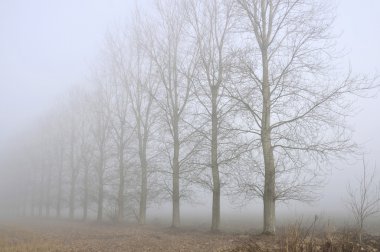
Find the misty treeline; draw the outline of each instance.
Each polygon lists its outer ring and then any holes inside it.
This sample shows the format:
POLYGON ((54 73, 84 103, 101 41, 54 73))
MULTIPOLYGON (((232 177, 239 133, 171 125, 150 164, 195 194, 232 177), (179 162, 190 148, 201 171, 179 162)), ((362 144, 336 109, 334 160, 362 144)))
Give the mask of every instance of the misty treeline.
POLYGON ((342 64, 333 31, 334 9, 327 1, 289 0, 187 0, 183 1, 157 1, 155 10, 148 13, 136 11, 129 26, 107 36, 101 59, 97 62, 90 85, 74 88, 26 135, 13 155, 14 165, 24 175, 16 185, 24 196, 19 205, 22 214, 86 220, 94 215, 99 222, 108 217, 117 222, 135 219, 142 225, 146 222, 147 207, 166 201, 172 202, 172 227, 180 226, 180 202, 194 199, 200 190, 212 195, 211 231, 217 231, 220 226, 221 194, 240 204, 256 198, 263 200, 263 233, 275 233, 275 204, 287 200, 311 201, 316 197, 331 159, 341 158, 355 151, 356 146, 351 139, 351 131, 346 121, 351 112, 356 98, 369 95, 376 79, 365 75, 354 75, 348 66, 342 64))

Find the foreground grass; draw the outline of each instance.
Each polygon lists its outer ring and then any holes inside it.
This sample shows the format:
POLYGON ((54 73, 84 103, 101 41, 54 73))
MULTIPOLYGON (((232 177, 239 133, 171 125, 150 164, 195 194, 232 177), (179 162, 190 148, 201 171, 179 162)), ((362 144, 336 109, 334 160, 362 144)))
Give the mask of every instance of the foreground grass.
POLYGON ((240 236, 229 234, 213 234, 203 231, 195 231, 157 227, 141 227, 133 225, 101 225, 93 223, 69 222, 43 221, 38 223, 34 222, 0 225, 0 252, 17 251, 36 251, 41 252, 54 251, 91 252, 110 251, 114 252, 129 251, 227 251, 235 246, 235 240, 240 236))
POLYGON ((275 251, 314 252, 335 251, 339 252, 372 251, 380 251, 380 237, 365 236, 364 243, 360 244, 356 242, 354 233, 347 231, 330 231, 318 232, 313 229, 304 229, 297 225, 291 225, 282 229, 277 236, 266 236, 250 234, 240 234, 224 233, 212 234, 203 230, 174 229, 153 226, 143 227, 132 225, 101 225, 93 223, 46 221, 32 221, 0 225, 0 252, 64 252, 95 252, 110 251, 114 252, 123 251, 215 251, 226 252, 275 251))
POLYGON ((57 240, 51 237, 46 237, 42 235, 29 231, 12 226, 3 226, 0 230, 0 251, 5 252, 21 252, 28 251, 32 252, 47 251, 70 251, 69 249, 57 240))

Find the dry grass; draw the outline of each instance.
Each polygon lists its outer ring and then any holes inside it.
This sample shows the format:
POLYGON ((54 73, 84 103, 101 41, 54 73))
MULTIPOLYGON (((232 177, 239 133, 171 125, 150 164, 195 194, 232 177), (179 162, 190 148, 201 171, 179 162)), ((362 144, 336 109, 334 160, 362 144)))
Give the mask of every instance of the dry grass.
POLYGON ((276 237, 273 236, 264 238, 259 236, 243 242, 237 247, 230 251, 235 252, 264 252, 268 251, 291 252, 373 252, 380 251, 380 237, 365 235, 364 243, 359 243, 357 240, 356 232, 349 230, 341 230, 337 231, 334 227, 328 226, 323 230, 316 230, 315 222, 307 228, 303 227, 301 222, 298 222, 283 228, 276 237))
POLYGON ((365 236, 363 245, 355 242, 354 233, 349 231, 337 231, 330 227, 316 231, 315 223, 305 229, 299 222, 280 229, 278 236, 270 236, 247 234, 236 234, 224 233, 212 234, 203 230, 174 229, 159 227, 141 227, 133 225, 100 225, 93 223, 46 221, 34 222, 29 221, 18 224, 0 225, 0 251, 5 252, 71 252, 97 252, 110 251, 114 252, 129 251, 193 251, 250 252, 278 251, 285 252, 333 252, 380 251, 380 242, 379 237, 365 236))
POLYGON ((21 252, 28 251, 32 252, 59 251, 69 251, 65 246, 56 239, 39 235, 36 233, 19 228, 12 226, 6 226, 1 228, 0 233, 0 251, 5 252, 21 252))
POLYGON ((59 252, 63 251, 82 252, 97 252, 110 251, 114 252, 129 251, 221 251, 233 248, 239 236, 230 234, 213 234, 203 231, 191 231, 187 230, 153 227, 141 227, 133 225, 100 225, 93 223, 89 223, 73 222, 69 223, 49 221, 44 221, 39 223, 33 222, 3 226, 0 225, 0 252, 18 251, 23 252, 33 251, 44 252, 50 251, 59 252))

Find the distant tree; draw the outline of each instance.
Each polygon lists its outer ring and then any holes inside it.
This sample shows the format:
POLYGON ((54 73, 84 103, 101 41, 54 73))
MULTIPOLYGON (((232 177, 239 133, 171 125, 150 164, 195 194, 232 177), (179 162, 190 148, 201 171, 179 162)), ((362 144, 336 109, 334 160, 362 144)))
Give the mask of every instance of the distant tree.
POLYGON ((62 127, 63 127, 62 118, 56 118, 58 119, 54 122, 58 125, 56 125, 54 141, 54 158, 56 170, 55 174, 56 176, 56 194, 55 198, 56 206, 56 217, 59 218, 61 217, 62 204, 63 200, 63 187, 64 165, 64 155, 66 147, 65 142, 66 144, 66 139, 65 139, 62 127))
POLYGON ((362 236, 366 221, 371 217, 376 215, 380 213, 380 184, 376 184, 375 177, 375 168, 369 175, 367 168, 364 158, 363 159, 362 176, 358 179, 355 185, 348 184, 347 189, 348 197, 347 204, 356 221, 357 233, 359 242, 362 242, 362 236))
POLYGON ((109 93, 108 101, 104 105, 109 117, 110 134, 109 135, 111 147, 114 151, 111 155, 115 157, 116 161, 114 165, 117 169, 118 189, 116 200, 117 204, 115 211, 115 221, 120 222, 124 221, 125 203, 125 186, 128 159, 126 153, 129 142, 134 132, 133 123, 130 119, 131 113, 131 103, 130 98, 124 87, 124 79, 122 74, 125 70, 120 65, 120 59, 124 57, 123 52, 119 51, 117 40, 111 36, 109 36, 107 42, 107 54, 105 55, 106 61, 102 67, 107 79, 105 84, 109 93))
POLYGON ((81 96, 79 101, 76 110, 78 114, 77 133, 78 149, 78 159, 77 163, 80 168, 81 176, 81 188, 82 194, 81 201, 83 209, 82 215, 82 219, 86 221, 88 214, 88 209, 90 202, 90 177, 92 173, 90 168, 94 165, 94 154, 95 148, 93 139, 94 139, 91 133, 91 116, 90 109, 89 92, 86 90, 82 90, 81 96))
POLYGON ((109 111, 107 108, 110 101, 110 91, 106 83, 107 76, 102 75, 105 73, 99 73, 95 76, 96 86, 94 91, 91 95, 90 107, 91 119, 91 127, 90 125, 91 132, 94 142, 95 149, 94 154, 96 159, 95 164, 95 171, 97 178, 97 214, 97 221, 99 222, 103 220, 103 212, 105 196, 105 186, 107 162, 109 158, 109 150, 107 149, 110 139, 110 116, 109 111))
POLYGON ((129 55, 131 59, 128 63, 128 77, 124 76, 124 84, 132 103, 132 109, 134 117, 138 144, 138 153, 141 171, 140 197, 139 204, 139 213, 138 220, 139 224, 145 224, 147 207, 148 191, 148 170, 151 165, 148 161, 149 159, 149 148, 152 144, 151 140, 153 133, 152 131, 157 119, 157 105, 156 108, 154 98, 160 85, 153 72, 153 61, 148 57, 147 53, 144 49, 144 44, 143 27, 140 22, 142 20, 136 20, 135 25, 131 33, 131 40, 129 46, 129 55))
POLYGON ((136 14, 133 27, 124 31, 109 39, 109 50, 111 54, 111 60, 113 67, 115 76, 119 84, 120 92, 128 102, 127 104, 129 111, 128 117, 126 121, 132 134, 127 135, 129 139, 133 137, 137 143, 137 147, 129 150, 138 156, 140 182, 140 186, 138 204, 138 212, 137 217, 139 224, 144 225, 146 221, 147 204, 148 196, 148 171, 150 166, 149 161, 149 151, 151 143, 152 130, 157 118, 157 107, 154 107, 154 97, 158 89, 158 82, 153 73, 153 66, 152 60, 148 57, 143 45, 145 43, 144 39, 142 19, 136 14))
POLYGON ((68 158, 70 170, 70 176, 69 180, 70 184, 69 201, 69 218, 74 220, 75 207, 77 191, 77 182, 79 174, 80 169, 78 157, 78 140, 79 120, 81 119, 77 112, 80 108, 80 104, 82 97, 81 91, 78 89, 72 89, 69 96, 67 117, 68 123, 68 158))
POLYGON ((118 206, 117 211, 117 221, 121 223, 124 219, 125 201, 124 203, 125 193, 125 184, 127 168, 127 160, 126 152, 128 143, 131 138, 134 131, 132 124, 129 122, 128 118, 130 110, 130 103, 128 94, 126 93, 122 83, 116 81, 112 86, 112 91, 113 97, 110 109, 111 118, 112 138, 116 147, 117 158, 118 164, 118 175, 119 181, 117 201, 118 206))
MULTIPOLYGON (((52 110, 50 114, 49 121, 49 130, 45 130, 44 133, 49 135, 50 142, 47 148, 49 150, 51 157, 49 166, 51 166, 52 172, 51 170, 52 189, 51 191, 52 203, 54 203, 55 213, 56 218, 61 218, 61 214, 63 207, 64 197, 65 173, 66 155, 68 147, 67 145, 69 138, 67 137, 68 127, 68 113, 66 100, 59 100, 58 102, 52 110)), ((43 155, 47 155, 46 151, 43 155)))

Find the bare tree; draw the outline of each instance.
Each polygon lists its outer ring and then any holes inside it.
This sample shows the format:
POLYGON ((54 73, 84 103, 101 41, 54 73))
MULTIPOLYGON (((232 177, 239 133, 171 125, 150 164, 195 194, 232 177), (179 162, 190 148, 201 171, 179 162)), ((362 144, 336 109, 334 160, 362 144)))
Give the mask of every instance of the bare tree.
MULTIPOLYGON (((147 153, 152 127, 154 123, 155 116, 153 112, 154 99, 153 98, 157 91, 158 87, 157 83, 152 75, 152 63, 146 59, 146 56, 143 51, 141 45, 135 44, 132 47, 135 52, 132 63, 130 66, 130 82, 125 85, 132 102, 132 107, 136 123, 136 127, 138 143, 138 149, 141 171, 141 187, 139 213, 139 224, 145 224, 146 218, 147 201, 148 191, 148 160, 147 153)), ((136 42, 139 43, 140 40, 137 33, 135 33, 136 42)))
POLYGON ((197 52, 193 45, 186 41, 185 35, 187 23, 185 22, 183 7, 179 2, 158 1, 157 6, 159 17, 156 21, 155 26, 149 28, 149 34, 147 34, 147 43, 145 43, 145 48, 154 64, 155 70, 157 72, 159 81, 162 86, 162 92, 155 98, 157 103, 164 113, 164 120, 170 133, 171 142, 168 154, 172 171, 172 186, 170 191, 172 198, 172 226, 177 228, 180 224, 180 200, 181 196, 180 187, 180 177, 182 161, 181 155, 186 158, 188 155, 181 152, 181 147, 184 143, 186 138, 181 131, 181 122, 184 117, 186 107, 189 101, 194 73, 196 68, 197 52))
POLYGON ((376 184, 375 177, 375 168, 370 175, 368 174, 367 167, 364 158, 363 159, 362 176, 357 180, 357 184, 353 187, 350 183, 347 187, 348 198, 347 201, 348 206, 354 217, 356 221, 358 238, 360 243, 362 242, 362 236, 365 223, 367 219, 380 213, 380 185, 376 184))
POLYGON ((114 112, 113 114, 116 119, 110 121, 113 129, 115 141, 117 149, 118 163, 119 178, 118 201, 118 215, 117 217, 119 222, 123 221, 124 217, 124 207, 125 179, 127 168, 126 166, 127 162, 125 161, 126 157, 125 153, 128 140, 132 137, 133 129, 128 123, 127 115, 129 108, 129 102, 127 99, 127 94, 123 91, 125 91, 122 86, 116 86, 115 89, 115 93, 114 104, 113 108, 114 112))
POLYGON ((124 106, 129 105, 132 118, 129 118, 128 123, 137 139, 138 145, 138 154, 141 172, 140 175, 140 191, 138 221, 141 225, 145 224, 146 218, 148 191, 148 170, 149 166, 148 159, 148 151, 152 128, 157 117, 154 113, 154 97, 158 89, 158 81, 155 80, 152 70, 152 61, 148 58, 146 53, 143 48, 143 34, 141 21, 139 16, 137 16, 132 29, 126 29, 120 36, 116 36, 110 40, 110 49, 112 56, 112 62, 118 82, 120 82, 120 90, 129 102, 124 106))
POLYGON ((67 172, 67 153, 69 149, 68 147, 70 138, 68 137, 69 129, 69 113, 67 100, 60 100, 59 102, 53 111, 53 116, 51 124, 52 129, 50 132, 53 141, 52 145, 53 153, 53 164, 56 168, 54 172, 56 192, 55 199, 56 207, 56 217, 61 219, 62 210, 64 206, 65 198, 65 176, 67 172))
MULTIPOLYGON (((229 111, 230 106, 230 101, 225 99, 225 90, 224 86, 227 84, 231 68, 231 50, 231 39, 233 24, 233 9, 234 1, 215 1, 186 1, 186 10, 187 16, 194 34, 194 40, 199 52, 199 68, 195 83, 194 92, 200 104, 205 110, 203 116, 206 120, 196 131, 206 129, 209 122, 211 122, 211 138, 209 131, 203 132, 203 134, 209 142, 210 164, 206 165, 211 167, 213 200, 212 203, 212 218, 211 231, 218 231, 220 224, 220 199, 221 187, 219 167, 223 162, 219 145, 223 145, 222 139, 222 135, 226 135, 222 130, 225 125, 225 118, 229 111)), ((194 126, 194 122, 188 124, 194 126)), ((198 113, 198 117, 202 116, 198 113)))
POLYGON ((105 84, 104 81, 106 81, 106 76, 101 76, 100 73, 97 77, 96 89, 93 95, 91 103, 91 107, 92 121, 91 130, 92 134, 95 144, 95 152, 96 158, 95 169, 98 181, 97 206, 97 221, 102 221, 103 219, 104 189, 105 183, 106 168, 108 156, 107 147, 109 142, 110 128, 110 116, 107 109, 108 105, 110 101, 110 93, 105 84))
POLYGON ((349 131, 344 120, 349 113, 352 102, 349 95, 355 95, 370 88, 372 82, 366 78, 348 76, 342 79, 334 68, 336 53, 331 29, 333 21, 333 13, 327 2, 298 0, 237 0, 241 17, 242 36, 250 42, 242 51, 241 61, 237 68, 241 73, 236 79, 236 88, 231 92, 233 97, 241 102, 241 107, 251 119, 247 121, 245 131, 256 137, 261 154, 264 181, 261 189, 264 206, 264 222, 263 233, 275 234, 275 201, 288 198, 305 199, 302 188, 308 184, 304 183, 296 190, 292 190, 292 175, 304 172, 310 176, 297 176, 307 181, 313 181, 313 176, 318 175, 330 155, 338 156, 354 147, 350 139, 349 131), (278 183, 278 172, 282 172, 284 181, 288 180, 289 183, 278 183))
MULTIPOLYGON (((57 179, 56 183, 57 181, 56 187, 57 185, 56 206, 56 217, 59 218, 61 217, 61 212, 63 197, 63 177, 64 163, 65 143, 65 139, 61 129, 58 129, 58 131, 56 134, 54 149, 55 155, 55 161, 57 169, 57 175, 56 173, 57 179)), ((60 124, 56 126, 60 128, 60 124)))
POLYGON ((47 168, 46 166, 47 172, 46 170, 47 176, 46 183, 45 188, 46 186, 46 193, 45 212, 45 216, 48 217, 50 216, 50 210, 52 206, 52 193, 51 193, 53 186, 52 182, 53 170, 53 160, 52 141, 52 136, 51 132, 52 128, 51 123, 52 123, 52 119, 50 116, 49 120, 48 131, 47 133, 46 131, 47 137, 45 145, 46 146, 44 150, 45 150, 46 164, 47 168))
MULTIPOLYGON (((116 146, 118 165, 118 174, 119 182, 117 202, 118 206, 117 215, 117 221, 119 222, 123 221, 124 217, 125 204, 124 200, 125 196, 125 184, 127 168, 126 154, 127 146, 133 135, 134 131, 134 127, 128 117, 130 114, 130 107, 131 103, 129 94, 125 91, 125 80, 120 73, 120 66, 118 60, 113 57, 119 57, 113 54, 110 77, 112 79, 111 88, 112 97, 109 109, 110 110, 111 120, 110 122, 113 134, 113 140, 116 146)), ((110 46, 115 47, 114 41, 110 46)))
POLYGON ((79 128, 78 125, 79 118, 77 112, 81 98, 80 91, 79 89, 73 89, 70 93, 70 98, 68 106, 68 110, 69 110, 67 114, 69 123, 68 130, 69 135, 68 138, 69 139, 68 144, 69 144, 68 149, 68 153, 69 157, 68 157, 70 169, 70 184, 69 205, 69 218, 74 219, 76 196, 77 180, 79 173, 80 167, 79 167, 77 146, 78 146, 77 136, 77 132, 79 128))
POLYGON ((94 165, 93 158, 94 160, 94 144, 93 137, 91 133, 91 115, 89 106, 91 105, 89 99, 89 94, 90 93, 83 89, 76 110, 79 118, 77 126, 78 155, 78 164, 81 168, 82 174, 82 180, 81 184, 83 193, 81 202, 83 207, 82 220, 86 220, 88 215, 88 211, 89 203, 91 166, 94 165))
POLYGON ((94 148, 92 140, 89 135, 89 125, 84 123, 80 128, 80 150, 80 162, 82 167, 83 175, 82 188, 83 186, 83 198, 82 202, 83 208, 83 212, 82 219, 86 221, 88 214, 89 199, 90 189, 90 167, 93 163, 92 160, 94 156, 94 148))

